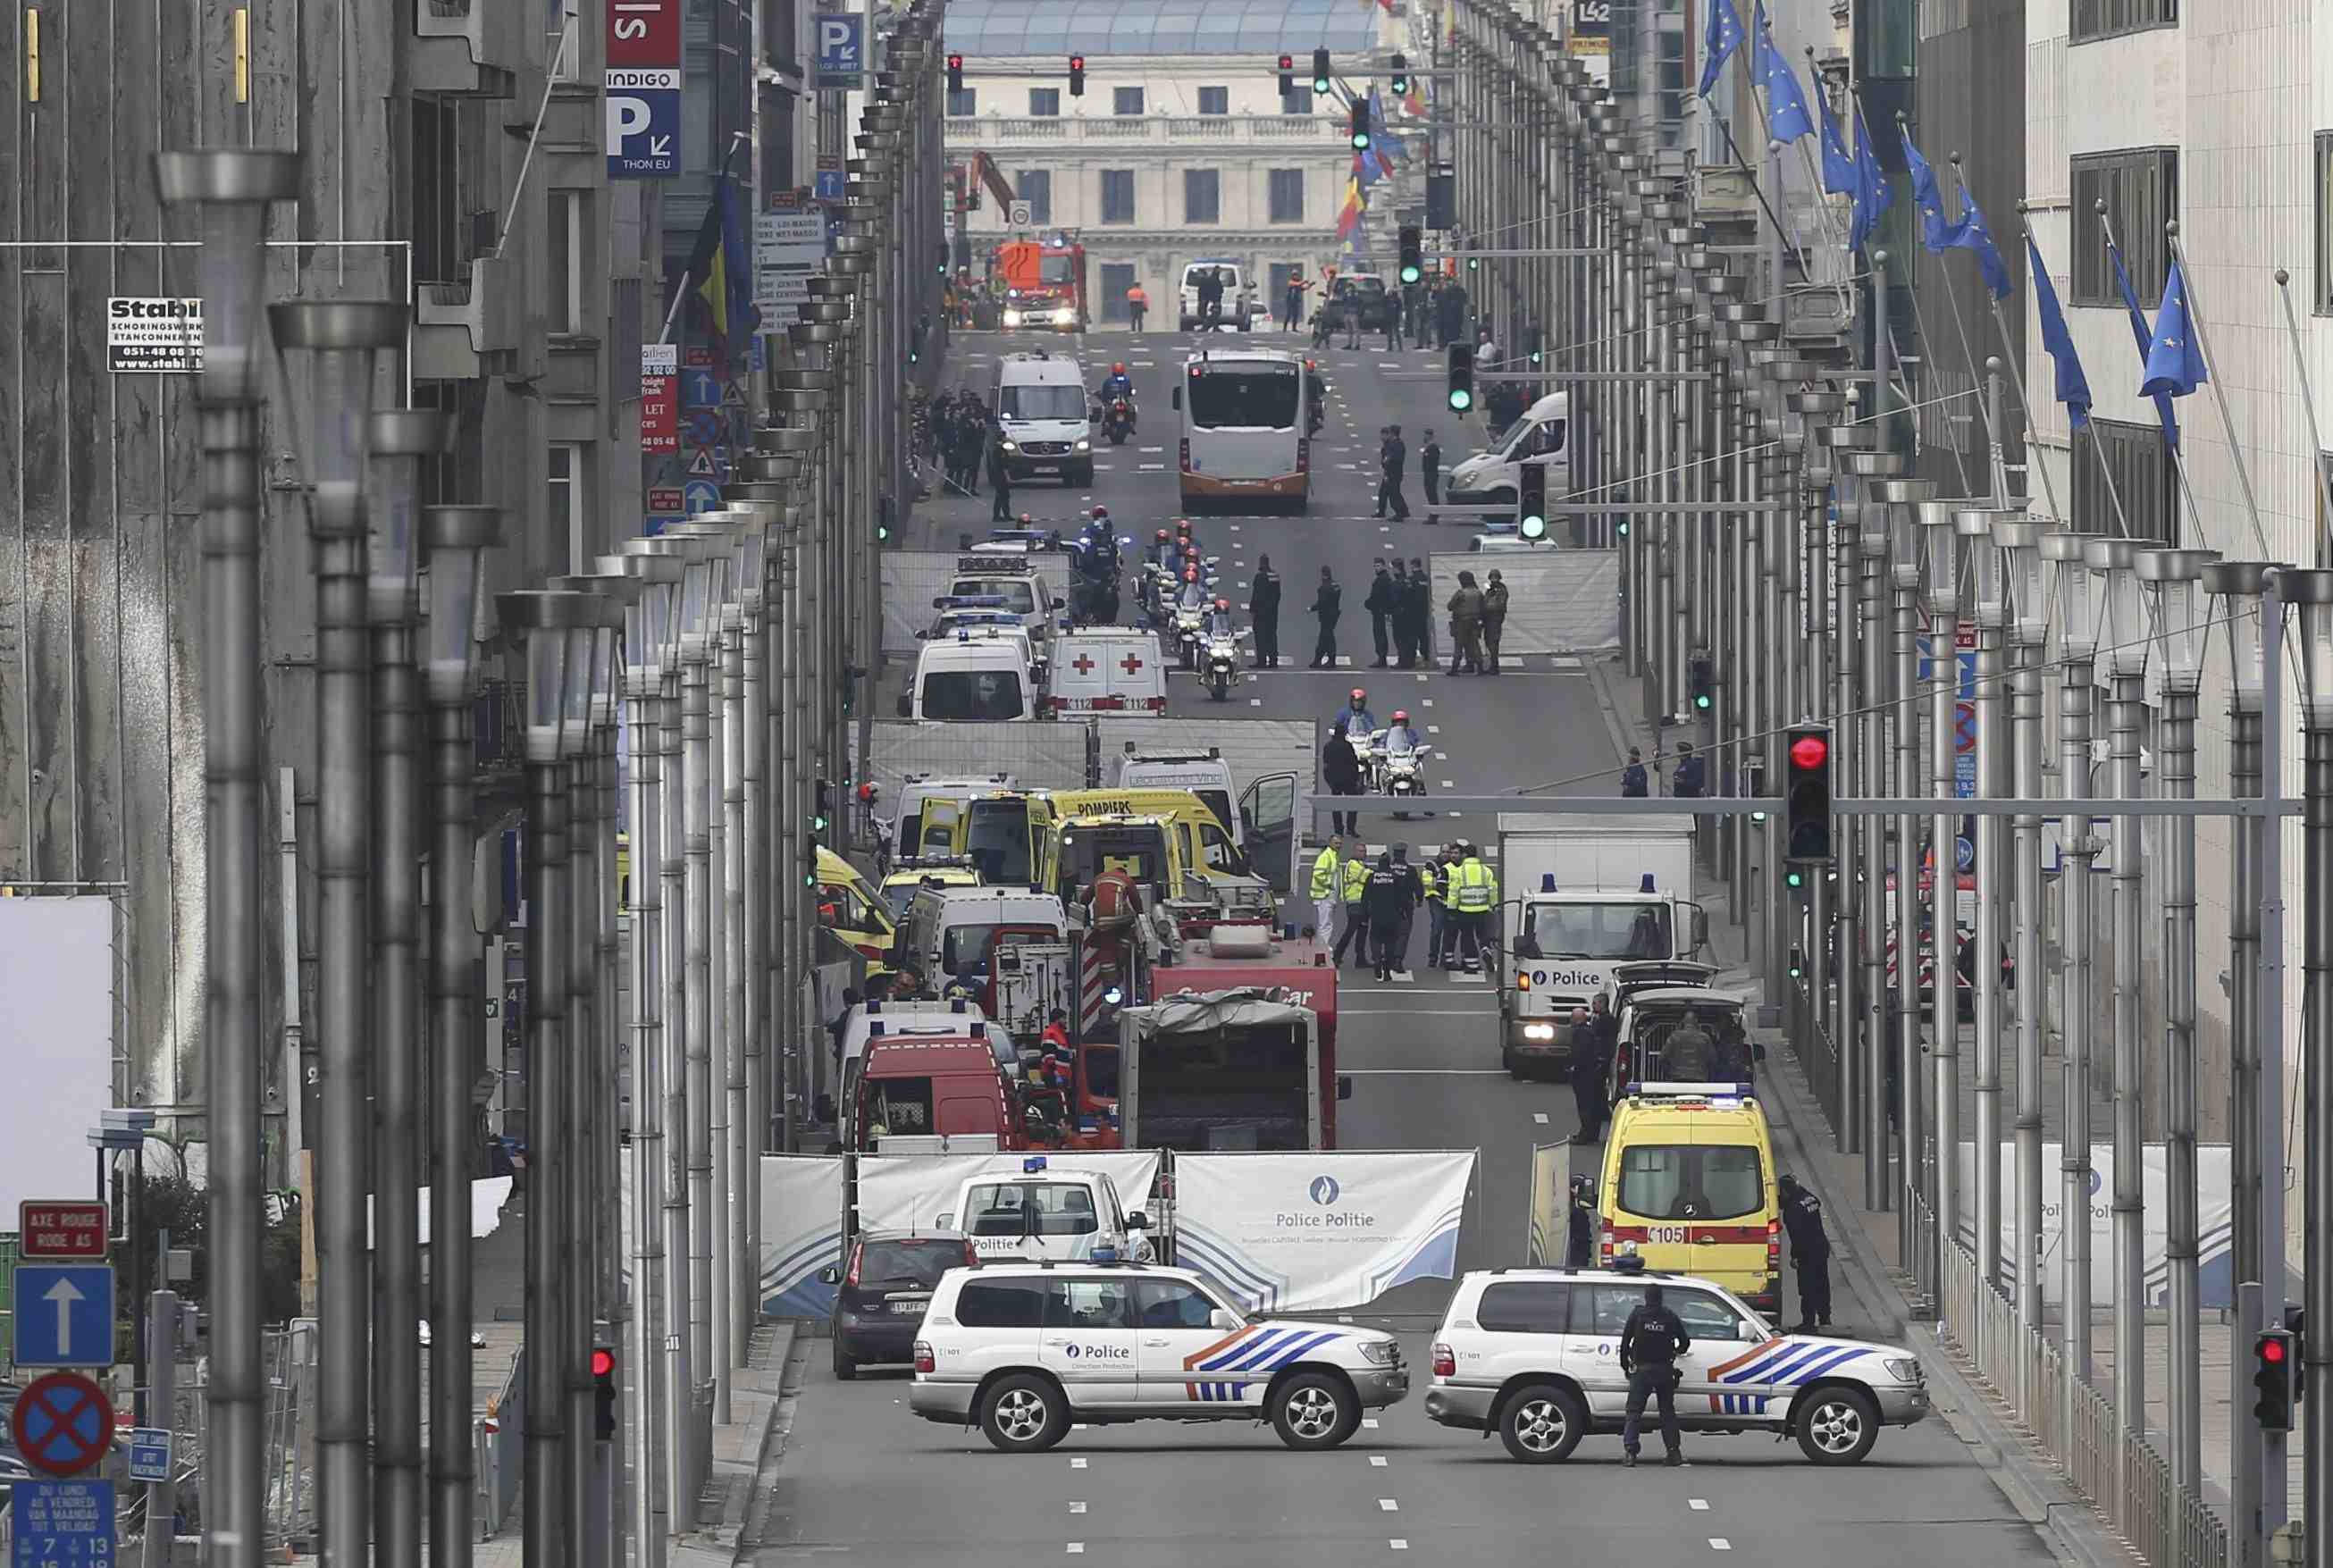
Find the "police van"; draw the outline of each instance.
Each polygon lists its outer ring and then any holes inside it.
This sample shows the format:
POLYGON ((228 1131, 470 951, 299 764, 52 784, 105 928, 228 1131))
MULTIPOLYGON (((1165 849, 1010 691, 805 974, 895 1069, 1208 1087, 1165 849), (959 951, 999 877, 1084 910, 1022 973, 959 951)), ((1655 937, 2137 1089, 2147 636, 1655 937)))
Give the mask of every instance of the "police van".
POLYGON ((1196 1273, 1178 1268, 1093 1259, 1073 1263, 994 1263, 946 1273, 935 1293, 914 1348, 916 1373, 907 1403, 915 1415, 944 1425, 979 1426, 994 1448, 1008 1453, 1035 1453, 1057 1446, 1075 1424, 1110 1425, 1145 1419, 1270 1421, 1285 1446, 1303 1452, 1335 1448, 1359 1430, 1363 1412, 1397 1404, 1409 1393, 1410 1375, 1397 1340, 1390 1333, 1339 1323, 1251 1316, 1196 1273))
POLYGON ((1521 1268, 1472 1271, 1462 1277, 1433 1342, 1426 1413, 1441 1426, 1497 1434, 1514 1460, 1540 1465, 1565 1461, 1587 1435, 1618 1434, 1624 1422, 1628 1379, 1618 1361, 1619 1339, 1627 1318, 1654 1282, 1692 1342, 1676 1364, 1675 1408, 1681 1429, 1704 1433, 1761 1432, 1794 1437, 1808 1459, 1819 1466, 1853 1466, 1867 1457, 1882 1427, 1909 1427, 1931 1413, 1922 1365, 1910 1350, 1844 1337, 1776 1332, 1733 1293, 1706 1277, 1649 1271, 1521 1268))

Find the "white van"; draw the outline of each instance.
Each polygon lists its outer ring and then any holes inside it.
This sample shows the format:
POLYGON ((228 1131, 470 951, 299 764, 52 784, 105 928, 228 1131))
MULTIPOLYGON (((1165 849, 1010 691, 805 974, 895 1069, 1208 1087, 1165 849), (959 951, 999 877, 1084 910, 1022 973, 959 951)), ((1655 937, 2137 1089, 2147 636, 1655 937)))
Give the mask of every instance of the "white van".
POLYGON ((1253 316, 1249 307, 1254 301, 1253 286, 1240 263, 1227 260, 1195 260, 1185 265, 1178 290, 1179 330, 1191 331, 1200 327, 1198 279, 1211 269, 1222 275, 1224 285, 1221 302, 1219 324, 1234 326, 1243 332, 1252 332, 1253 316))
POLYGON ((1138 742, 1125 741, 1113 782, 1120 789, 1177 789, 1189 791, 1214 813, 1243 851, 1246 849, 1239 813, 1234 805, 1239 790, 1229 763, 1222 759, 1219 748, 1210 747, 1205 752, 1144 750, 1138 742))
POLYGON ((902 860, 925 854, 946 855, 952 853, 955 827, 965 805, 976 794, 1017 788, 1017 777, 1007 771, 981 775, 963 776, 909 774, 901 784, 893 825, 894 853, 902 860))
POLYGON ((1061 898, 1024 887, 983 886, 923 887, 915 893, 900 928, 896 961, 914 963, 938 987, 988 973, 992 948, 999 938, 1057 942, 1067 940, 1067 916, 1061 898))
POLYGON ((983 1259, 1078 1261, 1092 1258, 1097 1253, 1146 1262, 1149 1256, 1147 1215, 1129 1215, 1111 1178, 1102 1172, 1055 1167, 1043 1156, 1024 1162, 1034 1168, 1021 1172, 992 1171, 964 1178, 949 1208, 935 1222, 939 1229, 953 1229, 955 1218, 964 1220, 963 1231, 983 1259))
POLYGON ((996 601, 994 607, 1017 618, 1032 640, 1042 644, 1051 637, 1056 620, 1067 612, 1048 575, 1040 572, 1028 557, 998 557, 974 554, 960 556, 945 596, 933 601, 935 609, 945 612, 955 607, 947 601, 996 601))
POLYGON ((1008 472, 1015 481, 1038 476, 1059 476, 1064 485, 1090 486, 1094 478, 1090 394, 1075 358, 1038 351, 1006 354, 1000 362, 994 403, 1000 429, 999 447, 1008 472))
POLYGON ((1050 688, 1044 706, 1053 715, 1096 712, 1147 712, 1162 716, 1166 710, 1167 663, 1156 633, 1120 627, 1097 627, 1058 634, 1052 643, 1050 688))
POLYGON ((1444 483, 1445 505, 1482 505, 1497 510, 1501 517, 1510 519, 1520 497, 1520 467, 1525 460, 1538 461, 1547 468, 1546 493, 1551 502, 1570 494, 1571 488, 1568 431, 1569 393, 1556 392, 1541 398, 1506 432, 1496 447, 1471 455, 1450 470, 1444 483))
POLYGON ((1041 700, 1027 637, 993 628, 960 629, 946 639, 926 641, 918 651, 916 668, 898 699, 898 713, 901 718, 947 721, 1022 721, 1036 718, 1041 700))

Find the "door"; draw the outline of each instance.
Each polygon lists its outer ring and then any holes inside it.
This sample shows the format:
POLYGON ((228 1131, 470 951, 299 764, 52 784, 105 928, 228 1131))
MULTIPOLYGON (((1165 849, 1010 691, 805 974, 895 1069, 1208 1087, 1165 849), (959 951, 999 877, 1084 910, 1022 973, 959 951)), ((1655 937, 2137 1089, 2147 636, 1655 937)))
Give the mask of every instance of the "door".
POLYGON ((1628 1379, 1619 1365, 1618 1346, 1628 1316, 1644 1300, 1644 1284, 1575 1284, 1571 1294, 1571 1331, 1563 1352, 1565 1368, 1585 1393, 1594 1419, 1618 1420, 1625 1411, 1628 1379))
POLYGON ((1191 1282, 1171 1279, 1138 1279, 1135 1281, 1141 1400, 1146 1407, 1237 1404, 1252 1406, 1261 1403, 1272 1364, 1304 1351, 1313 1336, 1247 1325, 1218 1326, 1219 1303, 1191 1282))
POLYGON ((930 857, 952 856, 961 852, 959 828, 964 810, 963 803, 955 800, 930 798, 924 803, 917 844, 912 850, 902 846, 902 853, 930 857))
POLYGON ((1099 1277, 1057 1277, 1047 1280, 1041 1354, 1042 1366, 1062 1382, 1073 1408, 1086 1409, 1129 1407, 1138 1402, 1137 1351, 1130 1292, 1134 1280, 1107 1275, 1099 1277))
POLYGON ((1678 1363, 1680 1377, 1677 1403, 1680 1419, 1726 1426, 1754 1423, 1764 1415, 1774 1388, 1769 1371, 1781 1363, 1774 1358, 1753 1354, 1772 1337, 1762 1324, 1753 1324, 1723 1298, 1709 1291, 1671 1285, 1665 1289, 1665 1301, 1682 1323, 1693 1344, 1678 1363))
POLYGON ((1103 322, 1125 322, 1130 320, 1127 293, 1135 284, 1136 268, 1132 264, 1100 263, 1099 266, 1101 294, 1099 315, 1103 322))
POLYGON ((1289 895, 1293 888, 1298 777, 1290 772, 1259 776, 1243 793, 1241 803, 1242 827, 1251 864, 1281 896, 1289 895))

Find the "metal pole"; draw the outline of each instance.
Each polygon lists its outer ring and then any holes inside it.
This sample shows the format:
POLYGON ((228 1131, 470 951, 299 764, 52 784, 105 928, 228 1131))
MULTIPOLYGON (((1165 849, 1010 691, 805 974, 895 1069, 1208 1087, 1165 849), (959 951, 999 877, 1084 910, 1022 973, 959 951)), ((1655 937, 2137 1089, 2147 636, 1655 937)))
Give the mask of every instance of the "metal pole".
POLYGON ((180 1301, 175 1293, 164 1288, 150 1294, 148 1341, 149 1351, 149 1424, 172 1433, 171 1458, 163 1479, 147 1483, 143 1568, 171 1568, 175 1554, 177 1501, 176 1382, 180 1301))
MULTIPOLYGON (((621 670, 611 630, 603 678, 594 686, 593 765, 598 806, 595 815, 598 920, 592 1049, 592 1198, 603 1217, 618 1217, 621 1208, 622 1057, 629 1054, 618 1043, 629 1034, 621 1025, 615 976, 622 960, 619 925, 622 892, 619 876, 619 725, 621 670)), ((598 1435, 595 1408, 586 1406, 583 1429, 590 1434, 590 1544, 594 1568, 622 1563, 626 1516, 623 1468, 615 1452, 615 1439, 598 1435)), ((621 1289, 622 1253, 620 1229, 602 1218, 584 1227, 591 1241, 593 1269, 580 1362, 588 1391, 595 1381, 590 1372, 592 1350, 600 1342, 603 1320, 611 1349, 629 1312, 621 1289)))
MULTIPOLYGON (((1866 1019, 1859 1047, 1866 1054, 1867 1102, 1864 1144, 1864 1207, 1881 1213, 1898 1207, 1887 1168, 1890 1141, 1889 1053, 1893 1044, 1888 1024, 1893 1010, 1886 978, 1887 822, 1875 819, 1859 824, 1862 874, 1861 959, 1865 972, 1863 993, 1866 1019)), ((1889 640, 1889 603, 1884 578, 1887 568, 1887 516, 1899 480, 1886 480, 1873 486, 1877 499, 1863 503, 1858 573, 1863 629, 1860 640, 1862 697, 1857 715, 1857 787, 1871 793, 1884 786, 1887 774, 1886 733, 1889 640)))
MULTIPOLYGON (((1925 1080, 1926 1055, 1921 1026, 1919 898, 1921 819, 1906 814, 1896 819, 1895 905, 1900 1159, 1900 1182, 1906 1196, 1899 1221, 1899 1256, 1910 1269, 1921 1255, 1920 1227, 1925 1222, 1925 1111, 1930 1096, 1925 1080)), ((1895 765, 1896 794, 1906 799, 1922 794, 1918 753, 1917 598, 1918 562, 1903 548, 1908 527, 1891 528, 1895 542, 1891 568, 1896 599, 1895 765)))
MULTIPOLYGON (((2043 1219, 2042 877, 2040 815, 2022 814, 2011 820, 2014 895, 2016 1053, 2014 1121, 2013 1288, 2021 1330, 2038 1338, 2043 1332, 2042 1228, 2043 1219)), ((2048 604, 2040 585, 2040 540, 2048 530, 2039 523, 2008 519, 1993 524, 2010 572, 2007 633, 2013 675, 2010 720, 2013 767, 2012 792, 2030 800, 2043 795, 2043 669, 2048 625, 2048 604)), ((2024 1357, 2018 1408, 2031 1416, 2039 1408, 2031 1357, 2024 1357)))
MULTIPOLYGON (((2092 695, 2097 631, 2087 613, 2060 616, 2061 689, 2059 708, 2060 786, 2069 807, 2061 817, 2061 1027, 2063 1037, 2062 1259, 2062 1358, 2069 1373, 2059 1411, 2060 1431, 2073 1432, 2079 1409, 2075 1382, 2089 1383, 2095 1375, 2091 1344, 2091 1258, 2090 1056, 2095 986, 2090 875, 2096 851, 2088 813, 2079 804, 2091 796, 2092 695)), ((2069 576, 2087 580, 2081 535, 2050 535, 2042 540, 2043 557, 2055 566, 2063 599, 2069 576)), ((2075 588, 2075 605, 2087 605, 2086 589, 2075 588)))
MULTIPOLYGON (((771 727, 774 743, 773 782, 778 822, 770 879, 776 898, 773 923, 777 940, 770 1014, 778 1056, 773 1088, 782 1125, 780 1146, 787 1154, 799 1151, 802 1098, 797 1021, 803 940, 799 911, 803 815, 797 786, 797 755, 803 740, 799 684, 802 677, 798 652, 802 615, 801 559, 802 529, 791 526, 776 549, 779 611, 769 641, 775 675, 771 727)), ((813 486, 812 508, 821 503, 813 486)))
POLYGON ((745 693, 744 644, 746 618, 741 603, 725 610, 722 649, 722 785, 725 819, 722 928, 725 941, 723 1118, 725 1140, 716 1151, 725 1194, 723 1282, 726 1292, 716 1305, 724 1332, 719 1365, 725 1370, 716 1390, 716 1417, 725 1425, 731 1419, 732 1373, 745 1364, 750 1332, 750 1303, 755 1274, 747 1247, 747 1055, 753 1045, 744 1028, 751 966, 746 941, 745 693))
POLYGON ((526 1201, 523 1546, 528 1564, 567 1562, 564 1445, 567 1413, 561 1362, 564 1316, 561 1221, 568 1162, 559 1144, 559 1109, 564 1100, 567 1063, 567 989, 561 976, 568 943, 567 803, 563 768, 556 760, 534 761, 531 755, 528 772, 527 1049, 525 1089, 529 1194, 526 1201))
POLYGON ((663 1399, 664 1344, 667 1329, 660 1182, 664 1150, 661 1082, 663 1051, 661 971, 662 754, 655 726, 661 654, 645 637, 628 640, 628 734, 632 798, 630 861, 631 988, 634 1012, 632 1169, 634 1201, 632 1335, 628 1348, 633 1371, 633 1531, 641 1568, 658 1568, 665 1556, 668 1527, 662 1461, 670 1438, 663 1399))
MULTIPOLYGON (((2278 573, 2278 595, 2299 607, 2304 676, 2301 715, 2306 746, 2304 781, 2304 1044, 2312 1067, 2333 1058, 2333 572, 2295 571, 2278 573)), ((2303 1270, 2307 1308, 2316 1324, 2333 1322, 2333 1143, 2325 1133, 2333 1124, 2333 1073, 2311 1071, 2307 1075, 2308 1105, 2305 1173, 2308 1225, 2303 1270)), ((2308 1397, 2299 1406, 2305 1420, 2306 1562, 2333 1563, 2333 1523, 2323 1500, 2333 1496, 2333 1346, 2321 1330, 2303 1338, 2308 1397)), ((2281 1326, 2273 1298, 2267 1304, 2268 1326, 2281 1326)))
POLYGON ((776 1031, 771 1026, 772 974, 782 956, 772 940, 771 815, 773 803, 768 783, 772 765, 769 671, 772 638, 767 553, 780 539, 778 529, 764 531, 761 556, 746 590, 743 647, 743 732, 741 736, 744 841, 739 878, 744 883, 742 979, 744 989, 741 1042, 745 1087, 744 1115, 732 1117, 743 1140, 744 1158, 734 1186, 744 1217, 744 1236, 735 1276, 739 1297, 732 1320, 742 1325, 739 1365, 744 1365, 753 1326, 760 1320, 763 1220, 761 1159, 769 1140, 769 1055, 776 1031))
MULTIPOLYGON (((2001 1121, 2002 972, 2004 859, 2002 852, 2003 819, 1983 815, 1975 822, 1976 912, 1974 976, 1975 1034, 1974 1091, 1974 1226, 1981 1279, 1999 1288, 2002 1236, 2001 1121)), ((1997 549, 1990 536, 1994 513, 1963 513, 1984 524, 1981 534, 1960 528, 1973 549, 1992 558, 1974 576, 1978 584, 1974 606, 1978 639, 1974 702, 1976 726, 1975 786, 1978 796, 1997 795, 2009 751, 2003 689, 2006 605, 2002 594, 1997 549)))
MULTIPOLYGON (((2290 1294, 2287 1265, 2285 1182, 2271 1177, 2290 1166, 2285 1105, 2283 856, 2281 825, 2262 819, 2254 830, 2258 865, 2253 875, 2261 911, 2257 990, 2259 1100, 2257 1118, 2263 1166, 2259 1233, 2262 1325, 2281 1325, 2290 1294)), ((2261 634, 2262 795, 2281 795, 2283 774, 2285 605, 2308 602, 2323 591, 2322 574, 2305 583, 2294 581, 2303 574, 2278 567, 2264 578, 2261 634)), ((2261 1509, 2264 1531, 2271 1539, 2284 1527, 2289 1511, 2288 1438, 2281 1432, 2265 1432, 2261 1443, 2261 1509)), ((2305 1473, 2309 1517, 2322 1519, 2324 1487, 2314 1486, 2314 1466, 2305 1473)), ((2312 1429, 2329 1415, 2322 1400, 2309 1420, 2312 1429)), ((2321 1442, 2315 1448, 2324 1464, 2333 1451, 2321 1442)), ((2310 900, 2310 913, 2323 915, 2321 900, 2310 900)), ((2322 1217, 2328 1211, 2319 1205, 2308 1212, 2322 1217)), ((2314 1386, 2328 1387, 2321 1369, 2314 1386)), ((2321 1551, 2314 1559, 2320 1564, 2329 1560, 2321 1551)))
POLYGON ((1959 682, 1958 635, 1959 553, 1955 525, 1957 502, 1923 502, 1919 509, 1930 560, 1926 594, 1930 617, 1930 794, 1939 804, 1930 824, 1930 919, 1934 957, 1931 986, 1934 1086, 1932 1175, 1934 1198, 1932 1224, 1918 1258, 1916 1274, 1930 1294, 1941 1290, 1941 1252, 1958 1238, 1961 1202, 1958 1155, 1960 1118, 1957 957, 1957 821, 1949 805, 1956 797, 1955 726, 1959 682))
POLYGON ((667 1477, 665 1486, 670 1530, 677 1534, 694 1528, 697 1505, 694 1488, 693 1379, 698 1364, 687 1329, 691 1300, 686 1053, 703 1022, 687 1009, 686 773, 682 668, 676 645, 665 659, 658 729, 661 754, 660 896, 663 904, 659 951, 662 976, 660 1079, 652 1088, 662 1096, 663 1159, 660 1177, 665 1275, 664 1377, 667 1477))
POLYGON ((570 1021, 563 1111, 566 1179, 561 1192, 563 1206, 562 1261, 563 1320, 558 1352, 567 1414, 563 1442, 564 1505, 571 1549, 585 1568, 603 1568, 604 1534, 591 1526, 599 1515, 591 1474, 595 1454, 593 1380, 589 1363, 595 1332, 593 1236, 603 1217, 595 1211, 599 1035, 595 972, 599 925, 597 771, 587 737, 585 748, 566 764, 570 801, 568 850, 571 910, 567 959, 570 1021))

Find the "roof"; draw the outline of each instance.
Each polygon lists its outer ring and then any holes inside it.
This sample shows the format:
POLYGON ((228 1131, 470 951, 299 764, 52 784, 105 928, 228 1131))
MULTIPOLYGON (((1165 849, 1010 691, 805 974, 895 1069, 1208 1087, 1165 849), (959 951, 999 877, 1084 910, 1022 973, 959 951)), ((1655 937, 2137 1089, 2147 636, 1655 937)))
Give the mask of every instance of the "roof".
POLYGON ((1317 47, 1348 54, 1366 53, 1378 43, 1377 9, 1349 0, 1161 0, 1154 5, 1128 6, 1117 0, 953 0, 945 12, 944 34, 946 49, 975 59, 1020 56, 1234 55, 1265 65, 1279 52, 1305 55, 1317 47))

